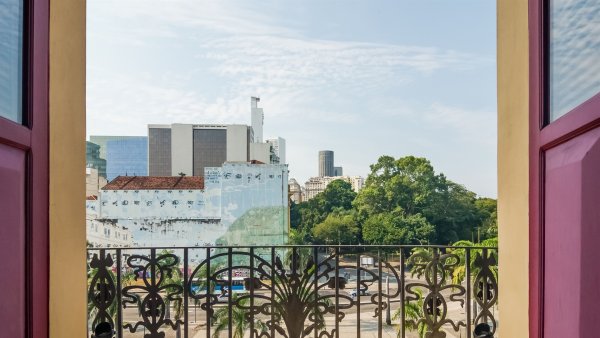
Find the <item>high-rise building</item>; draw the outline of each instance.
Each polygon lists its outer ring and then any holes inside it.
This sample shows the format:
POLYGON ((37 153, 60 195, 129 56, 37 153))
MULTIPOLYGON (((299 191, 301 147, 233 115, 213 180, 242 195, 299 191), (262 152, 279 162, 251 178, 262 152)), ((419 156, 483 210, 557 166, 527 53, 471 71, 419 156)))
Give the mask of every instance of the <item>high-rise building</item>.
POLYGON ((333 176, 339 177, 337 176, 343 176, 343 167, 339 166, 335 166, 337 167, 334 167, 334 174, 333 176))
POLYGON ((106 179, 111 180, 120 175, 135 175, 140 176, 147 175, 148 171, 148 138, 145 136, 118 136, 96 135, 91 135, 89 141, 99 146, 99 157, 106 160, 106 179))
POLYGON ((286 139, 279 137, 275 138, 266 140, 267 143, 271 144, 272 154, 271 159, 271 163, 275 163, 286 164, 286 139))
POLYGON ((100 146, 92 142, 86 141, 86 168, 93 168, 98 170, 98 175, 102 177, 106 178, 106 160, 100 156, 100 146))
POLYGON ((329 150, 319 151, 319 177, 330 177, 334 176, 334 152, 329 150))
POLYGON ((253 136, 251 127, 244 125, 221 125, 205 124, 201 125, 183 124, 174 124, 170 125, 148 125, 148 175, 153 176, 176 176, 182 173, 188 176, 202 176, 205 167, 219 167, 225 162, 247 162, 251 160, 250 151, 250 146, 253 136))
POLYGON ((139 136, 135 137, 121 137, 106 141, 105 151, 106 155, 106 174, 109 181, 119 176, 146 176, 148 173, 148 138, 144 136, 139 136))
POLYGON ((258 107, 258 103, 261 99, 257 97, 251 97, 251 126, 254 132, 254 136, 251 142, 258 143, 263 143, 263 136, 264 114, 263 109, 258 107))

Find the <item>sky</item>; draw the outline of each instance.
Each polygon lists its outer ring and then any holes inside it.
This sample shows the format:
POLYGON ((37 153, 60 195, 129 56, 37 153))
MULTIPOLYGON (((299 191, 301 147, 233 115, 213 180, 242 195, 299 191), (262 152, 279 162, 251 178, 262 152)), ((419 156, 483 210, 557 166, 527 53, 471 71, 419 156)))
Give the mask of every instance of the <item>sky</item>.
POLYGON ((382 154, 397 157, 411 155, 429 158, 436 171, 482 196, 496 197, 496 16, 494 0, 296 0, 214 0, 87 0, 87 135, 147 135, 147 124, 191 123, 223 123, 250 124, 250 96, 258 96, 265 115, 264 138, 281 136, 286 139, 290 176, 302 183, 318 173, 318 150, 334 150, 335 165, 344 167, 344 174, 367 176, 371 166, 382 154))

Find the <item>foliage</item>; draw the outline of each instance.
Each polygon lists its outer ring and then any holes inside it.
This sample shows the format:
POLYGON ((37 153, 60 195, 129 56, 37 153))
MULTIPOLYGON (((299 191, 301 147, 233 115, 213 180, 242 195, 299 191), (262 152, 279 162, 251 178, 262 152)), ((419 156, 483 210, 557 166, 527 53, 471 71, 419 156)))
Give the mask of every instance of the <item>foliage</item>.
POLYGON ((362 227, 363 237, 367 243, 376 244, 390 245, 402 243, 403 244, 423 244, 427 243, 434 232, 434 227, 423 217, 419 214, 406 216, 400 211, 394 211, 390 213, 380 213, 367 218, 362 227))
MULTIPOLYGON (((480 243, 475 243, 465 240, 459 241, 454 243, 453 246, 467 247, 471 247, 470 252, 470 259, 469 266, 472 278, 480 272, 481 268, 474 263, 478 254, 482 254, 484 250, 476 248, 487 247, 498 247, 498 238, 492 238, 483 241, 480 243)), ((457 248, 455 249, 449 249, 452 253, 456 254, 460 257, 460 261, 457 267, 454 268, 452 275, 452 282, 455 284, 461 284, 466 277, 466 264, 465 260, 466 256, 466 249, 457 248)), ((498 265, 490 266, 491 271, 495 275, 496 281, 498 278, 498 265)), ((494 255, 497 261, 498 256, 496 251, 493 250, 488 253, 494 255)))
POLYGON ((348 213, 333 213, 328 215, 325 220, 314 227, 312 231, 315 242, 319 244, 356 244, 358 235, 360 230, 352 214, 348 213))
POLYGON ((381 156, 377 163, 373 164, 364 188, 358 194, 353 204, 362 222, 364 238, 373 244, 394 243, 419 243, 430 242, 445 244, 470 237, 472 229, 480 224, 482 217, 475 204, 476 194, 449 180, 442 174, 436 174, 428 159, 409 156, 398 159, 388 156, 381 156), (377 223, 382 224, 383 230, 375 229, 377 223))
POLYGON ((334 212, 341 212, 352 209, 352 203, 357 195, 352 189, 351 184, 342 180, 333 180, 324 191, 308 201, 297 204, 293 203, 290 207, 290 217, 291 227, 294 231, 290 237, 293 244, 308 244, 314 242, 313 232, 313 228, 317 225, 325 221, 330 214, 334 212))
POLYGON ((498 236, 497 213, 497 201, 493 199, 489 198, 480 198, 475 201, 475 205, 479 211, 481 220, 480 231, 484 239, 494 238, 498 236))
MULTIPOLYGON (((250 323, 247 319, 250 313, 249 306, 250 298, 247 297, 238 299, 238 295, 234 294, 232 297, 232 302, 238 304, 237 306, 233 306, 230 308, 226 306, 220 308, 214 313, 215 323, 216 323, 214 328, 213 337, 217 338, 220 337, 221 333, 228 330, 229 326, 231 325, 233 333, 233 338, 243 338, 245 333, 250 327, 250 323), (229 311, 231 308, 231 318, 229 315, 229 311)), ((258 319, 254 319, 254 327, 260 331, 258 332, 263 332, 267 330, 267 325, 258 319)))
MULTIPOLYGON (((416 288, 415 292, 418 298, 419 299, 413 302, 406 301, 404 305, 405 318, 404 322, 404 326, 406 330, 413 331, 417 331, 420 338, 426 337, 427 326, 425 322, 419 322, 420 319, 424 317, 423 307, 424 303, 424 299, 422 291, 416 288)), ((398 308, 394 313, 392 317, 393 320, 401 320, 402 316, 402 308, 398 308)), ((402 331, 402 325, 397 325, 397 337, 401 337, 402 331)))

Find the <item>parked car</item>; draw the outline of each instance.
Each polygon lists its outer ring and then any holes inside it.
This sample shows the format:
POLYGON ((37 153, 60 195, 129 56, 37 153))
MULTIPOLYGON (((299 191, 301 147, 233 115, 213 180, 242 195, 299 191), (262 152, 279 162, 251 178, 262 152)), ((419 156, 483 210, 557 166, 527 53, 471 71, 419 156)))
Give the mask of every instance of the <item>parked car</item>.
MULTIPOLYGON (((360 291, 360 296, 366 296, 370 295, 368 288, 361 288, 360 291)), ((356 298, 357 296, 357 289, 355 288, 350 292, 350 296, 353 298, 356 298)))

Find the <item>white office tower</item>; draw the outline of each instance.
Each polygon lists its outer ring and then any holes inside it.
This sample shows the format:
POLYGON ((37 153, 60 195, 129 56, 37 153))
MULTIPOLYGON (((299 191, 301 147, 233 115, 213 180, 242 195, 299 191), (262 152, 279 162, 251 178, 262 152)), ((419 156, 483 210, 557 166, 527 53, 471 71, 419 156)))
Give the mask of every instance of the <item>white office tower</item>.
POLYGON ((278 137, 277 138, 269 139, 265 141, 270 144, 273 152, 274 158, 275 159, 270 162, 273 164, 286 164, 286 142, 284 138, 278 137))
POLYGON ((258 103, 261 99, 257 97, 251 97, 251 126, 253 130, 254 136, 253 143, 263 143, 263 136, 264 114, 262 108, 258 108, 258 103))

